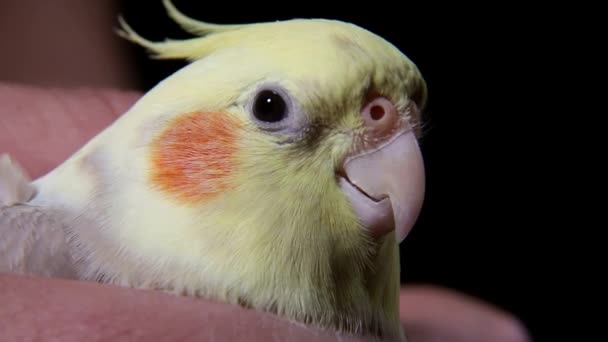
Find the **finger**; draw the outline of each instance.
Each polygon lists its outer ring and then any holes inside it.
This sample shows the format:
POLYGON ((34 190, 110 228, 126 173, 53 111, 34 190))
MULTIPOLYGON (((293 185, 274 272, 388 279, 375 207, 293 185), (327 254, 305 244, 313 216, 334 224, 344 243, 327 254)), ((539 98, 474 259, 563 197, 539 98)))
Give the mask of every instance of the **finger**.
POLYGON ((121 6, 119 0, 91 1, 63 0, 60 7, 57 3, 35 0, 22 0, 20 1, 1 1, 0 26, 0 78, 29 84, 52 85, 90 85, 125 88, 135 86, 138 82, 135 61, 131 54, 129 43, 113 32, 121 6))
POLYGON ((0 335, 6 340, 106 341, 251 341, 358 341, 355 339, 336 335, 282 320, 273 315, 253 311, 230 305, 171 295, 154 291, 136 290, 85 282, 0 275, 0 335))
POLYGON ((404 328, 411 342, 443 341, 462 342, 488 341, 501 342, 522 342, 530 340, 527 332, 523 325, 514 317, 478 300, 453 291, 429 286, 410 286, 402 289, 400 299, 400 313, 404 328))
POLYGON ((133 92, 123 92, 99 89, 58 89, 18 86, 0 83, 0 153, 7 153, 14 157, 28 172, 32 179, 43 175, 68 157, 96 134, 122 114, 139 98, 140 94, 133 92))

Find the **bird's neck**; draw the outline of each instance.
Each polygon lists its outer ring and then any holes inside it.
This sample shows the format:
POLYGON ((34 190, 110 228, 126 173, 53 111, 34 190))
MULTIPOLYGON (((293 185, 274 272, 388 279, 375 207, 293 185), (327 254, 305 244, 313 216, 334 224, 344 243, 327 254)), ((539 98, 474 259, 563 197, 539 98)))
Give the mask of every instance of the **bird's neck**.
POLYGON ((219 212, 251 212, 249 205, 257 207, 261 205, 245 198, 240 201, 233 200, 206 213, 193 213, 182 207, 167 204, 166 199, 146 190, 133 188, 129 191, 120 191, 121 183, 128 184, 132 179, 110 180, 101 172, 86 173, 88 165, 101 159, 77 159, 37 182, 42 191, 38 199, 39 204, 58 206, 67 211, 75 258, 79 262, 79 278, 133 287, 156 289, 203 297, 271 312, 292 320, 349 333, 381 336, 391 340, 403 339, 399 316, 399 252, 394 233, 362 247, 359 240, 344 238, 352 230, 353 222, 343 222, 341 233, 331 238, 322 234, 338 228, 326 226, 331 221, 322 219, 307 226, 282 229, 301 212, 312 218, 325 210, 328 218, 330 208, 294 206, 293 213, 285 214, 286 219, 267 220, 272 208, 261 210, 266 224, 260 224, 260 218, 251 218, 251 222, 239 217, 232 220, 219 212), (139 193, 142 200, 138 201, 128 197, 139 193))

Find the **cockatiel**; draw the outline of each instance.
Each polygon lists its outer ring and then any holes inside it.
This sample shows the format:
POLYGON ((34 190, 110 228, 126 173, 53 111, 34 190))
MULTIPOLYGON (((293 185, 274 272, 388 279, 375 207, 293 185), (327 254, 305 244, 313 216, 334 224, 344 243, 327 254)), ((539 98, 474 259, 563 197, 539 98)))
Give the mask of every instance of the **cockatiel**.
POLYGON ((388 41, 356 25, 332 20, 302 19, 242 25, 217 25, 196 21, 179 12, 168 0, 164 2, 170 16, 197 38, 152 43, 139 36, 124 21, 122 35, 152 51, 157 58, 183 58, 192 62, 158 84, 139 100, 127 112, 50 173, 30 183, 16 164, 6 157, 0 160, 0 272, 15 272, 85 280, 199 296, 271 312, 290 320, 349 333, 396 339, 405 339, 399 320, 399 243, 405 238, 417 219, 424 197, 424 166, 417 138, 420 125, 420 110, 426 102, 426 83, 414 63, 388 41))

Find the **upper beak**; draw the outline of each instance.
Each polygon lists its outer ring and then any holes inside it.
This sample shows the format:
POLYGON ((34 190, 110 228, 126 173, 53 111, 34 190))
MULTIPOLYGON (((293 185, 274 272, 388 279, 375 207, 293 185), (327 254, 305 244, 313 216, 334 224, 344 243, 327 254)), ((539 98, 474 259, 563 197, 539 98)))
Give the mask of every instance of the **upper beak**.
MULTIPOLYGON (((425 191, 425 176, 423 158, 415 135, 410 126, 402 124, 399 130, 381 145, 373 149, 348 158, 344 164, 345 177, 340 177, 340 185, 351 203, 361 222, 370 235, 378 237, 395 230, 398 243, 404 240, 414 225, 421 210, 425 191)), ((379 119, 392 120, 391 115, 398 115, 390 112, 393 106, 386 99, 380 98, 374 106, 385 106, 385 115, 379 119)), ((388 125, 395 126, 390 121, 388 125)), ((387 126, 386 121, 381 123, 387 126)))

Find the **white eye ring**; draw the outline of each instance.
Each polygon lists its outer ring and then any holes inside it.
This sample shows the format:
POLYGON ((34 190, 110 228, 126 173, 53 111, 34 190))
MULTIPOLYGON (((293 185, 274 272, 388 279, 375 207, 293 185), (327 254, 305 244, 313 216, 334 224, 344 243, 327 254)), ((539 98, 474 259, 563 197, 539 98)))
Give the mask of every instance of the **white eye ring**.
POLYGON ((273 83, 259 85, 253 93, 248 102, 247 109, 253 122, 262 129, 266 131, 277 132, 284 132, 288 133, 298 131, 303 125, 304 116, 296 103, 285 88, 273 83), (265 114, 259 111, 267 111, 265 114))

